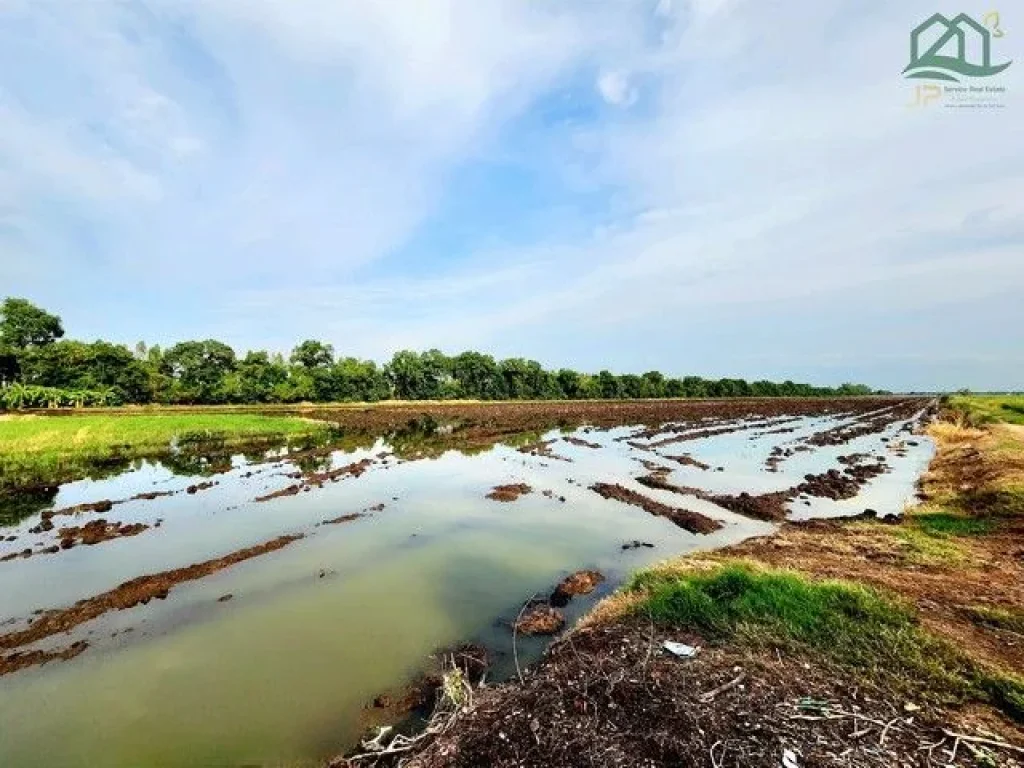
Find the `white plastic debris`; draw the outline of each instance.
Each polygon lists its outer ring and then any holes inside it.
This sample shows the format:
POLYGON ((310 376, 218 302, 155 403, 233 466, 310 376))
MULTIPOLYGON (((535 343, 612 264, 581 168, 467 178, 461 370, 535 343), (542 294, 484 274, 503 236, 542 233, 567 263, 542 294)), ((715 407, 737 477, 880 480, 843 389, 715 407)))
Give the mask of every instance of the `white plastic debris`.
POLYGON ((795 752, 789 749, 785 749, 782 758, 782 768, 800 768, 800 766, 795 752))
POLYGON ((698 652, 699 648, 682 643, 671 641, 664 641, 663 646, 665 650, 679 658, 693 658, 698 652))

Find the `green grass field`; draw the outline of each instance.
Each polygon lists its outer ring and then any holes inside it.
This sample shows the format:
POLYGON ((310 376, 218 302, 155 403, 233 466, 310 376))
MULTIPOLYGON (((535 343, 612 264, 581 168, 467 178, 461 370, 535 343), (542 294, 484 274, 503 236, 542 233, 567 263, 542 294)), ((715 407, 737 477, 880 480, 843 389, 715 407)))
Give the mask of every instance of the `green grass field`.
POLYGON ((174 446, 181 449, 214 445, 219 448, 256 443, 314 437, 331 429, 325 423, 294 417, 239 413, 192 413, 132 414, 89 414, 62 416, 12 415, 0 417, 0 491, 21 486, 56 483, 88 473, 91 467, 110 462, 169 453, 174 446))
POLYGON ((949 408, 961 415, 966 422, 972 425, 978 425, 1002 422, 1020 425, 1024 425, 1024 395, 954 395, 949 398, 949 408))

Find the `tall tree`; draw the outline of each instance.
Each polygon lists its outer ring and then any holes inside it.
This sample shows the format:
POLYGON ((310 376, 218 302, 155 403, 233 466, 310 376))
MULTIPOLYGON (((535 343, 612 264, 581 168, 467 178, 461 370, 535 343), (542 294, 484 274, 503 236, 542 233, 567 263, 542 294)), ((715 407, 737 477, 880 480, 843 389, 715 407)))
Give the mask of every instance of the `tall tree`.
POLYGON ((235 354, 231 347, 216 340, 210 340, 180 342, 163 353, 162 364, 164 372, 176 380, 174 400, 179 402, 198 403, 206 402, 215 403, 223 400, 220 388, 225 375, 235 368, 235 354))
POLYGON ((315 340, 306 340, 301 343, 293 350, 290 359, 293 364, 300 365, 306 369, 325 368, 331 365, 334 360, 334 351, 332 346, 315 340))
POLYGON ((9 297, 0 305, 0 343, 19 349, 49 344, 65 335, 61 320, 58 316, 49 313, 25 299, 9 297))

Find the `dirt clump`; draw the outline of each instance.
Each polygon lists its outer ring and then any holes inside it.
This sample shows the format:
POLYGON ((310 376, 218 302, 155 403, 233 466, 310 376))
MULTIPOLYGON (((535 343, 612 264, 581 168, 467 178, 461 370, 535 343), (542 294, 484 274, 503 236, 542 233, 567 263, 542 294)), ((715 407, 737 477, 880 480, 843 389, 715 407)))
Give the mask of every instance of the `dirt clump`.
POLYGON ((110 511, 116 502, 107 499, 94 502, 90 502, 54 510, 45 510, 40 514, 43 521, 56 516, 71 515, 76 515, 91 512, 97 512, 104 513, 110 511))
POLYGON ((511 502, 516 500, 521 496, 532 492, 532 487, 524 483, 515 483, 495 486, 490 493, 486 494, 486 498, 503 502, 511 502))
POLYGON ((210 489, 217 485, 219 481, 206 481, 191 485, 186 488, 186 494, 193 495, 199 492, 210 489))
POLYGON ((341 524, 357 520, 366 516, 364 513, 350 513, 349 514, 345 514, 338 517, 321 521, 320 525, 328 525, 341 524))
POLYGON ((721 494, 710 496, 709 500, 737 514, 752 518, 771 522, 783 520, 787 514, 786 506, 792 495, 792 491, 783 491, 754 495, 742 491, 739 495, 721 494))
POLYGON ((284 488, 255 498, 255 502, 263 502, 279 498, 296 495, 301 492, 308 491, 315 487, 319 488, 328 482, 336 482, 346 476, 359 477, 374 463, 373 459, 366 458, 339 468, 322 472, 300 473, 289 473, 287 477, 302 478, 302 482, 291 485, 284 488))
POLYGON ((557 607, 563 607, 568 604, 572 597, 589 594, 595 590, 606 578, 600 572, 592 570, 582 570, 574 573, 565 578, 554 590, 549 599, 551 605, 557 607))
POLYGON ((109 540, 137 535, 148 529, 148 525, 141 523, 132 523, 110 522, 101 518, 89 522, 81 526, 70 526, 59 529, 58 535, 61 540, 61 549, 69 549, 78 544, 91 546, 109 540))
POLYGON ((88 643, 84 641, 76 641, 66 648, 55 650, 41 650, 37 649, 26 651, 17 651, 11 654, 0 655, 0 676, 11 673, 27 667, 42 665, 54 660, 67 660, 73 658, 83 652, 88 647, 88 643))
POLYGON ((719 530, 722 526, 719 522, 699 513, 684 509, 669 506, 627 488, 619 484, 597 483, 589 488, 605 498, 616 500, 642 508, 650 514, 657 516, 664 517, 683 529, 695 534, 707 534, 719 530))
POLYGON ((517 449, 520 453, 568 462, 572 462, 572 459, 557 454, 552 450, 551 446, 556 442, 554 438, 547 440, 540 440, 524 445, 517 449))
POLYGON ((175 491, 155 491, 151 492, 147 492, 139 493, 131 497, 131 500, 153 500, 158 498, 171 496, 175 494, 175 491))
POLYGON ((681 455, 666 455, 665 458, 676 462, 684 466, 692 466, 705 471, 711 469, 711 466, 694 458, 688 454, 683 454, 681 455))
POLYGON ((541 635, 552 635, 560 631, 565 626, 565 619, 561 612, 546 603, 539 603, 529 608, 518 617, 514 625, 517 633, 530 636, 541 635))

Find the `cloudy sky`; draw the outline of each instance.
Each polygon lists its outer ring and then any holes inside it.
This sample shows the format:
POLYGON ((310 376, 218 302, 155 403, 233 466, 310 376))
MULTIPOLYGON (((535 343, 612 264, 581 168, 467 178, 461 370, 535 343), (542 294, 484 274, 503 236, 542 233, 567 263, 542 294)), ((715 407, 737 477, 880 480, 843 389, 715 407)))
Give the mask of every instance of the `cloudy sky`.
POLYGON ((219 337, 238 348, 289 349, 299 338, 324 338, 343 353, 383 360, 399 348, 475 349, 584 369, 798 379, 827 384, 853 379, 888 388, 1024 387, 1024 16, 1003 7, 1004 36, 993 42, 993 60, 1016 60, 1001 76, 1003 109, 911 108, 914 83, 903 79, 910 29, 937 10, 981 15, 989 6, 936 7, 933 0, 792 0, 659 0, 628 2, 428 0, 0 0, 0 295, 23 295, 62 315, 70 336, 167 344, 186 338, 219 337))

